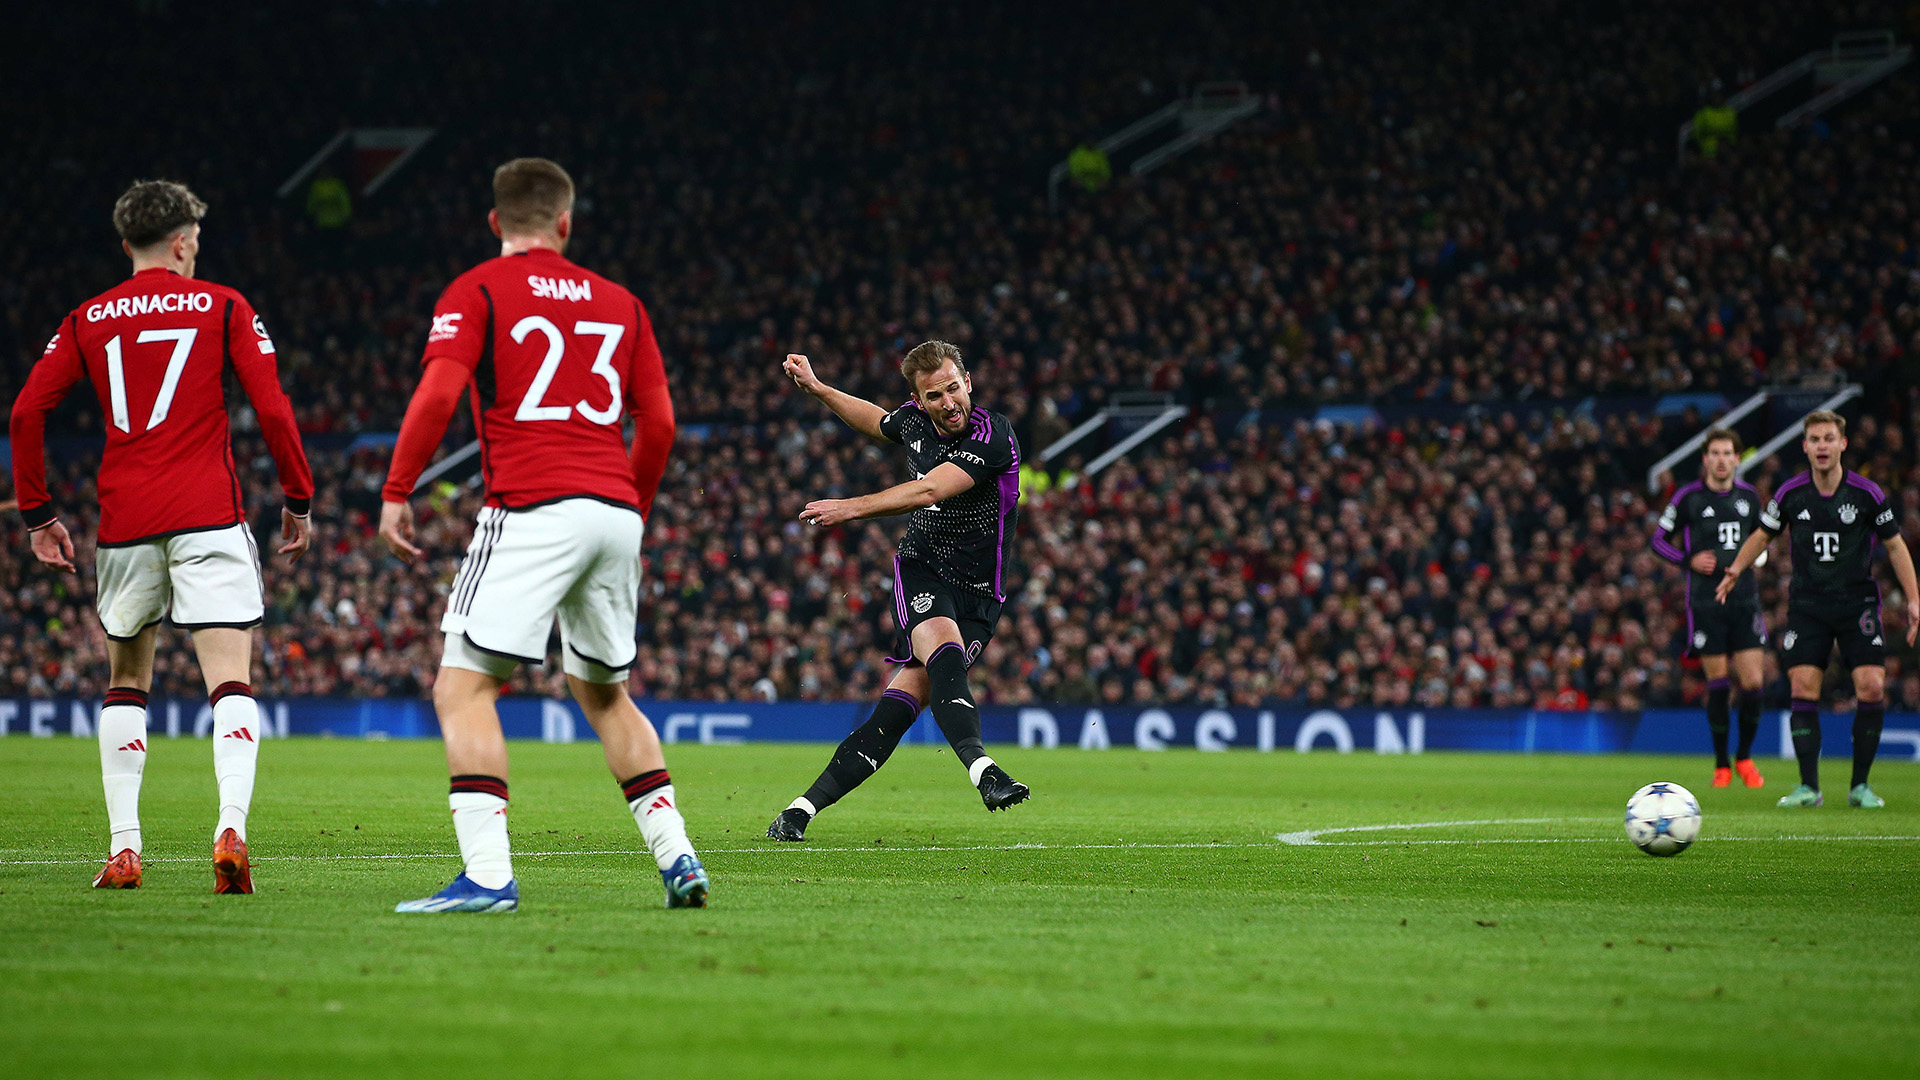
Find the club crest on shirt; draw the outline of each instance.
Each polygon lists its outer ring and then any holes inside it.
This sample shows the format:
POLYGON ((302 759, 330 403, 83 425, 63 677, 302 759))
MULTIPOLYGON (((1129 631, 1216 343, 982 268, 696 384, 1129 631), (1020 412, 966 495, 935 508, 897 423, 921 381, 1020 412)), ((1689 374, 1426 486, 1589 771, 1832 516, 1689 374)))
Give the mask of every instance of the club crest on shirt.
POLYGON ((926 614, 931 608, 933 604, 933 596, 928 593, 922 593, 913 597, 910 603, 911 609, 917 614, 926 614))
POLYGON ((1736 499, 1734 504, 1737 514, 1743 517, 1747 515, 1751 506, 1745 499, 1736 499))
POLYGON ((1790 651, 1794 646, 1797 640, 1797 632, 1793 630, 1787 630, 1783 636, 1782 641, 1783 648, 1790 651))
POLYGON ((1707 634, 1703 631, 1696 631, 1693 635, 1693 643, 1696 648, 1704 647, 1707 641, 1707 634))
POLYGON ((1837 513, 1842 523, 1850 525, 1855 521, 1858 511, 1852 504, 1843 504, 1838 508, 1837 513))

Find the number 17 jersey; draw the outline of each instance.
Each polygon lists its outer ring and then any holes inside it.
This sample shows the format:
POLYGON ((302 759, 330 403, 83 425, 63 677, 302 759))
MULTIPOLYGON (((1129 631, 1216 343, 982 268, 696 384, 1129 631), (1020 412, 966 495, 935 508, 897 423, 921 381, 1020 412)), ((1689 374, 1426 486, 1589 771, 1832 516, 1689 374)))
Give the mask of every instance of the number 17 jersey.
POLYGON ((21 512, 31 527, 53 519, 54 509, 46 483, 43 450, 44 418, 78 381, 89 381, 99 401, 107 433, 97 482, 100 516, 97 541, 103 546, 125 546, 170 535, 229 527, 246 519, 239 476, 230 446, 224 375, 232 371, 254 408, 260 430, 277 467, 290 510, 304 515, 314 488, 290 403, 279 383, 274 344, 248 300, 233 288, 151 267, 82 305, 66 318, 30 373, 13 410, 14 468, 21 512))
POLYGON ((452 281, 436 305, 424 360, 450 359, 472 372, 471 399, 477 426, 488 505, 516 511, 569 498, 585 497, 639 510, 639 499, 621 423, 648 389, 665 385, 663 362, 645 309, 628 290, 543 248, 490 259, 452 281))

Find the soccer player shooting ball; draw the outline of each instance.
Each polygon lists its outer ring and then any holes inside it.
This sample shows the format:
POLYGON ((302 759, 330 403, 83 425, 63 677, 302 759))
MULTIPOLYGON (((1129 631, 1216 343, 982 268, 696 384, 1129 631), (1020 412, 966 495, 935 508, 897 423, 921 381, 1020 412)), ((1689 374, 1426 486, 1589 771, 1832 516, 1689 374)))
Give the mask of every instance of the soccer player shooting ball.
POLYGON ((814 785, 775 818, 766 833, 774 840, 801 841, 812 818, 873 775, 887 760, 927 702, 989 812, 1011 807, 1029 798, 1029 787, 1013 780, 984 753, 980 715, 968 683, 967 671, 994 633, 1006 597, 1004 581, 1017 521, 1020 451, 1008 417, 973 405, 971 380, 956 345, 931 340, 912 349, 899 365, 913 396, 893 412, 822 383, 805 355, 789 354, 783 368, 793 382, 863 436, 904 448, 914 479, 871 495, 809 502, 798 517, 809 525, 826 528, 857 520, 912 514, 895 559, 894 596, 899 638, 890 662, 900 665, 869 719, 843 741, 814 785))

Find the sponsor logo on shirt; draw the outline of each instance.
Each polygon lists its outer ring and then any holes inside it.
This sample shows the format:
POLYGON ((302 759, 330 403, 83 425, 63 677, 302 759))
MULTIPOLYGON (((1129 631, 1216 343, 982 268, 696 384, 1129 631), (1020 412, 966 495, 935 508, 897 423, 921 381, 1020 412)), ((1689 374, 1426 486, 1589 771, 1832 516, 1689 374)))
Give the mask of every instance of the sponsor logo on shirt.
POLYGON ((588 301, 592 300, 591 285, 589 281, 528 275, 527 281, 535 297, 573 301, 588 301))
POLYGON ((450 340, 457 336, 459 331, 459 323, 464 313, 454 312, 433 316, 432 325, 429 336, 429 342, 440 342, 450 340))
POLYGON ((168 293, 123 297, 90 306, 85 310, 88 322, 97 322, 110 318, 121 318, 159 312, 209 312, 213 305, 213 298, 209 292, 191 293, 168 293))
POLYGON ((1894 521, 1894 513, 1890 505, 1882 511, 1874 520, 1874 525, 1884 525, 1894 521))
POLYGON ((43 352, 43 355, 50 353, 56 349, 60 340, 60 336, 57 332, 48 342, 43 352))

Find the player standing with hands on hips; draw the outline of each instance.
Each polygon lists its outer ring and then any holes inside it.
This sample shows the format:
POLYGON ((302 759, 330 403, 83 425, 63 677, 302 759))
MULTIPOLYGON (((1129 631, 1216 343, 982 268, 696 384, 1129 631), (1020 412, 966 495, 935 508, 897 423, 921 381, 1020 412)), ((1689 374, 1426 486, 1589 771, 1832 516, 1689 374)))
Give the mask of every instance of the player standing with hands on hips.
POLYGON ((61 323, 15 403, 11 419, 14 479, 36 557, 45 565, 74 573, 72 540, 58 519, 46 485, 43 437, 46 416, 79 380, 90 380, 108 421, 97 486, 100 510, 96 561, 98 613, 108 642, 110 681, 97 729, 110 832, 109 860, 93 883, 100 888, 134 888, 142 882, 139 798, 146 756, 147 712, 158 624, 164 618, 190 634, 212 707, 214 763, 220 803, 213 850, 216 894, 252 893, 246 830, 257 766, 259 715, 250 684, 252 632, 264 614, 258 557, 230 444, 223 375, 233 372, 254 409, 285 493, 280 553, 295 561, 309 548, 308 508, 314 488, 290 403, 279 382, 274 343, 248 301, 236 290, 194 278, 205 204, 181 183, 144 180, 129 187, 113 208, 113 222, 134 270, 130 279, 76 309, 61 323))
POLYGON ((972 405, 972 383, 956 345, 931 340, 909 351, 899 366, 913 396, 893 413, 822 383, 804 355, 789 354, 783 369, 798 387, 821 401, 846 424, 872 440, 904 446, 914 479, 884 491, 855 498, 809 502, 798 517, 809 525, 826 528, 858 520, 911 513, 895 559, 894 600, 899 636, 891 662, 901 664, 868 721, 843 741, 814 785, 775 818, 766 835, 778 841, 801 841, 813 817, 878 772, 927 703, 989 812, 1025 802, 1030 790, 1007 775, 984 751, 980 717, 966 673, 994 633, 1006 595, 1004 582, 1017 522, 1019 448, 1008 417, 972 405))
POLYGON ((441 627, 446 636, 433 694, 451 774, 449 801, 465 871, 435 896, 398 904, 399 912, 505 912, 518 906, 507 827, 508 754, 495 702, 519 663, 543 664, 557 614, 568 686, 602 742, 605 757, 662 875, 668 908, 705 906, 710 881, 688 839, 656 731, 629 696, 627 672, 635 660, 642 533, 674 439, 675 423, 662 360, 647 314, 630 291, 562 257, 573 228, 574 184, 559 164, 523 157, 496 169, 490 223, 502 253, 451 282, 435 307, 421 381, 404 418, 384 494, 379 535, 396 556, 409 562, 418 557, 409 498, 464 392, 471 392, 487 495, 468 553, 450 591, 441 627), (630 451, 621 432, 627 415, 635 422, 630 451))
POLYGON ((1871 576, 1875 537, 1884 542, 1905 598, 1908 645, 1913 645, 1920 630, 1920 593, 1911 556, 1885 493, 1871 481, 1843 467, 1841 460, 1847 445, 1844 417, 1823 409, 1804 419, 1803 447, 1811 468, 1781 485, 1761 515, 1759 528, 1747 539, 1715 592, 1724 604, 1741 576, 1779 532, 1789 531, 1793 565, 1788 620, 1780 641, 1781 662, 1788 668, 1792 700, 1790 731, 1801 779, 1799 787, 1779 800, 1780 807, 1817 807, 1823 803, 1818 774, 1821 737, 1818 707, 1823 675, 1836 642, 1854 683, 1853 761, 1849 805, 1877 809, 1885 803, 1868 785, 1868 775, 1879 745, 1885 712, 1885 644, 1878 585, 1871 576))

